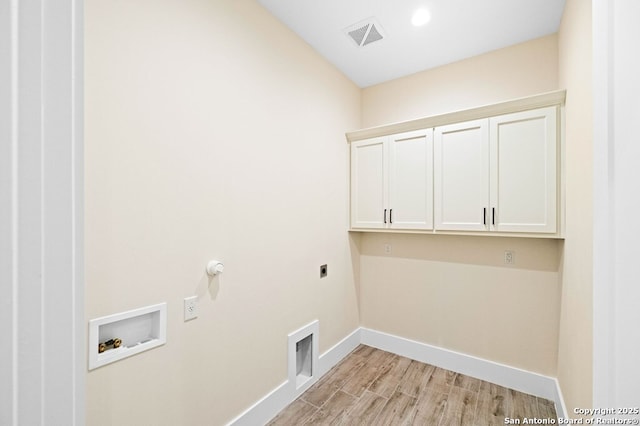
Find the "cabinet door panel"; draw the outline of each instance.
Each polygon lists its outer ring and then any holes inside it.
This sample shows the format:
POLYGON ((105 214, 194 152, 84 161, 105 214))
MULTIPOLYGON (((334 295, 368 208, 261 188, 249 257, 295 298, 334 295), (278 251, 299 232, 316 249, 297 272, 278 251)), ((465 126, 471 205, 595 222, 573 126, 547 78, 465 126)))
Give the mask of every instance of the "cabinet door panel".
POLYGON ((435 229, 446 230, 486 230, 484 211, 488 209, 489 197, 489 167, 488 120, 477 120, 435 128, 434 153, 434 220, 435 229))
POLYGON ((386 203, 387 183, 387 155, 385 151, 386 147, 384 143, 385 137, 351 143, 351 227, 356 228, 381 228, 386 226, 383 215, 386 203))
POLYGON ((410 132, 390 136, 389 144, 390 160, 389 198, 390 218, 390 227, 397 229, 433 229, 433 172, 432 168, 433 148, 433 131, 429 130, 410 132))
POLYGON ((491 175, 491 206, 496 209, 495 225, 491 228, 496 231, 556 233, 556 173, 557 169, 556 154, 556 107, 550 107, 541 109, 499 116, 490 119, 491 175))

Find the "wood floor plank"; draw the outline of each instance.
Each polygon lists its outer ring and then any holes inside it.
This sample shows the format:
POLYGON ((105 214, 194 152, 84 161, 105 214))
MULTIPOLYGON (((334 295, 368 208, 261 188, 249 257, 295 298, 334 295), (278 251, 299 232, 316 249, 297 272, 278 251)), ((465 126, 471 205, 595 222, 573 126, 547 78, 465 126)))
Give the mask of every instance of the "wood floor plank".
POLYGON ((545 419, 553 419, 557 420, 557 415, 554 402, 543 398, 537 398, 539 414, 540 418, 545 419))
POLYGON ((488 395, 492 401, 492 412, 495 416, 512 417, 512 408, 511 393, 509 389, 493 383, 482 381, 479 392, 480 395, 488 395))
POLYGON ((463 389, 470 390, 476 392, 480 390, 481 380, 465 375, 457 373, 454 380, 453 385, 463 389))
POLYGON ((398 386, 411 362, 412 361, 408 358, 395 355, 382 367, 381 373, 375 381, 370 385, 369 390, 385 398, 390 398, 398 386))
POLYGON ((417 397, 425 388, 431 377, 435 369, 435 367, 431 365, 412 360, 401 380, 398 386, 398 391, 413 397, 417 397))
POLYGON ((439 424, 441 426, 452 426, 456 425, 461 426, 474 426, 479 423, 475 423, 475 415, 478 397, 477 393, 472 391, 452 386, 448 397, 445 411, 439 424))
POLYGON ((275 417, 267 426, 282 426, 301 425, 305 423, 314 413, 318 411, 318 408, 300 399, 297 399, 275 417))
POLYGON ((349 410, 357 403, 358 399, 344 392, 339 390, 327 400, 326 404, 312 415, 305 424, 310 425, 340 425, 349 410))
POLYGON ((484 392, 480 389, 476 411, 476 421, 478 425, 494 426, 503 425, 505 424, 505 418, 510 416, 510 410, 508 404, 509 399, 506 395, 506 389, 504 394, 484 392))
POLYGON ((509 389, 499 385, 485 381, 481 381, 480 390, 478 391, 487 393, 492 396, 501 395, 506 400, 504 401, 510 400, 510 391, 509 389))
POLYGON ((426 386, 426 390, 430 392, 438 392, 448 394, 453 384, 455 377, 456 373, 437 367, 435 367, 428 380, 426 386))
POLYGON ((388 352, 378 350, 371 353, 365 360, 364 366, 359 370, 358 374, 352 375, 345 383, 342 388, 342 390, 359 398, 380 375, 387 362, 392 359, 394 355, 388 352))
POLYGON ((416 403, 416 409, 410 423, 416 425, 438 425, 442 417, 447 405, 448 395, 440 392, 433 391, 424 393, 419 397, 416 403))
POLYGON ((396 391, 384 406, 372 425, 388 426, 397 425, 409 425, 411 420, 416 403, 416 398, 408 395, 399 391, 396 391))
POLYGON ((365 391, 359 400, 344 419, 343 424, 346 425, 357 425, 368 426, 372 424, 379 414, 384 406, 387 403, 387 399, 369 391, 365 391))
POLYGON ((352 353, 354 355, 365 357, 366 357, 370 356, 373 352, 377 350, 377 349, 370 346, 360 344, 352 353))
POLYGON ((314 385, 301 396, 303 400, 317 407, 320 407, 355 374, 364 366, 363 358, 357 357, 347 357, 332 369, 314 385))
POLYGON ((530 419, 539 417, 537 402, 537 397, 513 390, 510 389, 512 409, 510 417, 521 421, 525 418, 530 419))

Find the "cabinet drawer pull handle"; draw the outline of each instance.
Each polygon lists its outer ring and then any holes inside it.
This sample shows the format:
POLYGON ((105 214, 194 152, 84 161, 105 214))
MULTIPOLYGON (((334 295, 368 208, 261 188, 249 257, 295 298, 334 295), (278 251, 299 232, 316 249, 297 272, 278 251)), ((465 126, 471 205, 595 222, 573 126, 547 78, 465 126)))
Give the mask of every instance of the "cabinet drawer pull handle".
POLYGON ((384 209, 384 222, 386 225, 387 221, 386 217, 387 215, 387 209, 384 209))
POLYGON ((483 208, 483 224, 486 225, 486 208, 487 207, 483 208))
POLYGON ((393 223, 392 218, 392 210, 394 209, 390 209, 389 213, 390 221, 391 225, 393 223))
POLYGON ((495 225, 495 208, 492 208, 492 225, 495 225))

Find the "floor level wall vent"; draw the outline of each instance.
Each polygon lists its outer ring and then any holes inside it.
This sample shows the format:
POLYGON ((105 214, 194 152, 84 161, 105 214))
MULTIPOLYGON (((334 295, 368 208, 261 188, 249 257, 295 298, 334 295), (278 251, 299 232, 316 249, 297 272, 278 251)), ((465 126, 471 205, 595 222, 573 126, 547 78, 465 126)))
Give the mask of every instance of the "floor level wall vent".
POLYGON ((288 335, 288 375, 289 383, 295 385, 295 390, 297 396, 310 387, 317 379, 318 344, 319 324, 318 320, 311 323, 288 335))

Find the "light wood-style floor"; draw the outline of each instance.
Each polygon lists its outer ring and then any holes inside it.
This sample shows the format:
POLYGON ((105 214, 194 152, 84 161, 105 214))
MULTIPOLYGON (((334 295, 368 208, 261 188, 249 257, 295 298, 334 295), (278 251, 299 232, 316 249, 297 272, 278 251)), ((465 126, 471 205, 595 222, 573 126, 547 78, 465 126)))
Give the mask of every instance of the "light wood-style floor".
POLYGON ((553 402, 403 357, 367 346, 361 345, 271 421, 269 425, 297 426, 302 425, 443 425, 462 425, 477 426, 504 425, 506 416, 513 419, 534 418, 557 418, 553 402))

